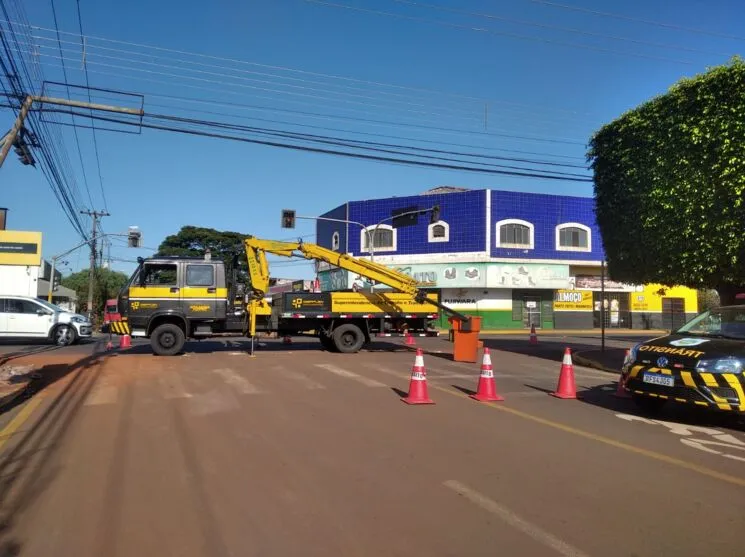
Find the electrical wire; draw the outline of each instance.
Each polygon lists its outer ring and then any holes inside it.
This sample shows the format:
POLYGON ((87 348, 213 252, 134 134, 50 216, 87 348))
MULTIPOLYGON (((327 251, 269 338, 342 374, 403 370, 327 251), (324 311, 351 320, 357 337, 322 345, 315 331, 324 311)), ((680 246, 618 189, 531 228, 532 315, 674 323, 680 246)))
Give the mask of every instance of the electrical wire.
MULTIPOLYGON (((406 159, 363 153, 336 150, 296 144, 284 143, 221 133, 203 131, 180 127, 143 121, 136 122, 105 116, 93 116, 98 120, 129 126, 138 126, 143 128, 174 132, 198 136, 232 140, 254 144, 322 154, 334 155, 373 161, 394 163, 434 168, 491 174, 539 178, 565 181, 582 182, 593 182, 591 177, 571 177, 540 172, 523 172, 507 170, 499 170, 473 166, 406 159)), ((45 107, 44 111, 49 111, 67 114, 81 114, 72 110, 50 109, 45 107)), ((166 119, 178 122, 178 119, 164 115, 151 115, 145 115, 152 118, 166 119)), ((193 121, 205 127, 211 127, 215 124, 208 121, 193 121)))
POLYGON ((657 60, 687 65, 694 65, 693 61, 615 50, 592 45, 562 41, 541 37, 529 36, 483 28, 440 21, 421 17, 364 8, 320 0, 301 0, 308 3, 357 12, 436 25, 455 29, 506 37, 515 39, 539 42, 618 55, 657 60))
POLYGON ((680 25, 656 21, 614 13, 601 11, 583 7, 563 4, 544 0, 527 0, 534 3, 561 9, 591 14, 593 15, 649 25, 673 30, 705 35, 721 38, 731 39, 741 41, 745 41, 745 37, 741 36, 682 26, 680 25))

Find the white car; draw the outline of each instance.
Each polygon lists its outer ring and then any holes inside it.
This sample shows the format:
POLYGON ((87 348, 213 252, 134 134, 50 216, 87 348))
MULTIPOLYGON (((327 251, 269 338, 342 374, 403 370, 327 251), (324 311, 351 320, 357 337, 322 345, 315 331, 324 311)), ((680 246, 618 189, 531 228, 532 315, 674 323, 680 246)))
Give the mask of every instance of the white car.
POLYGON ((5 339, 11 338, 26 339, 36 338, 52 340, 57 346, 66 346, 77 342, 82 338, 90 338, 92 334, 92 324, 87 317, 67 311, 44 300, 27 296, 5 295, 0 294, 0 338, 5 339))

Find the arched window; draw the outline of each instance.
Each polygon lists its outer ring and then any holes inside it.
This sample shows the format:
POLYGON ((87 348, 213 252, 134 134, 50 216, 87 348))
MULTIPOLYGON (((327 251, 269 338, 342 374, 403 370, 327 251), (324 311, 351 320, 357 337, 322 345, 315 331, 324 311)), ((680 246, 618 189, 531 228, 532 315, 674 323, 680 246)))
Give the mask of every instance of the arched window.
POLYGON ((335 231, 332 236, 332 250, 337 251, 339 251, 340 245, 340 235, 338 231, 335 231))
POLYGON ((390 251, 396 251, 397 235, 397 230, 389 225, 382 224, 369 226, 361 231, 361 252, 371 253, 370 242, 371 240, 374 253, 390 251))
POLYGON ((434 223, 428 225, 428 242, 449 242, 449 224, 446 222, 441 220, 434 223))
POLYGON ((588 252, 592 250, 591 239, 591 231, 588 226, 578 223, 564 223, 556 227, 556 250, 561 251, 573 251, 588 252))
POLYGON ((496 223, 496 247, 506 248, 527 249, 534 249, 534 225, 526 221, 515 219, 506 219, 496 223))

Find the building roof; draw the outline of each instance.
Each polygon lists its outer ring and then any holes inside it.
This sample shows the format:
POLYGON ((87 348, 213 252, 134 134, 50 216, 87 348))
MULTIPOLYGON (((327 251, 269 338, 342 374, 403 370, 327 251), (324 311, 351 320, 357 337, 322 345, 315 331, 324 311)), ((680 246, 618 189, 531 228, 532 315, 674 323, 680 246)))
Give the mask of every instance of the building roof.
POLYGON ((455 193, 460 192, 471 191, 471 188, 460 187, 456 186, 438 186, 425 191, 421 195, 429 195, 438 194, 455 193))

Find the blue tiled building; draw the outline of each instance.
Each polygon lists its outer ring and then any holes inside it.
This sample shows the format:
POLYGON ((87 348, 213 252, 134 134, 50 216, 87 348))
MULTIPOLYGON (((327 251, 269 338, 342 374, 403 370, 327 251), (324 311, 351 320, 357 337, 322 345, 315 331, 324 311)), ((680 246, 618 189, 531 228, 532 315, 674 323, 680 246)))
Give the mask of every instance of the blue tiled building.
MULTIPOLYGON (((492 190, 441 187, 417 195, 347 202, 323 214, 317 222, 317 243, 328 248, 377 261, 412 274, 424 287, 438 290, 442 300, 461 311, 481 315, 484 328, 588 328, 599 325, 601 262, 604 256, 600 233, 596 223, 593 198, 492 190), (438 205, 440 210, 439 221, 431 222, 428 214, 419 216, 415 225, 393 228, 392 223, 395 212, 426 209, 438 205)), ((651 301, 645 287, 605 281, 606 325, 613 327, 650 327, 664 325, 663 297, 651 301)), ((320 267, 319 274, 322 290, 335 290, 367 286, 363 277, 349 276, 345 271, 320 267)), ((685 292, 682 314, 671 318, 679 320, 696 311, 685 292)))

